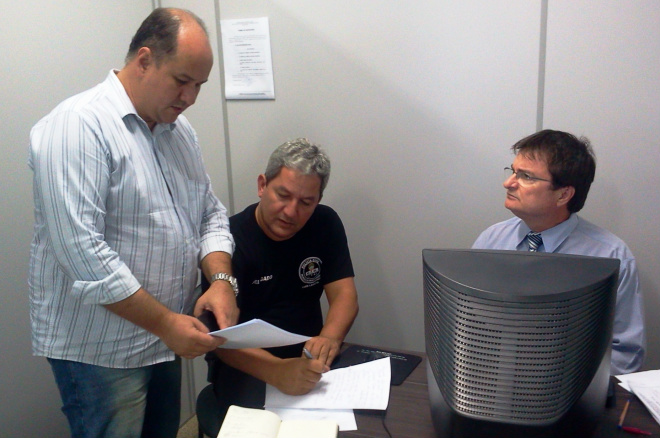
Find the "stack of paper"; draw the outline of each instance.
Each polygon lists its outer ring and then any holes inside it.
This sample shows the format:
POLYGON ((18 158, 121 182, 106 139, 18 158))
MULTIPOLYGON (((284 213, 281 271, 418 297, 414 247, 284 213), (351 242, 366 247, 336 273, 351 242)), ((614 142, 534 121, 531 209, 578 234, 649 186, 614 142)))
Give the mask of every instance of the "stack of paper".
POLYGON ((283 393, 271 385, 267 385, 265 408, 276 413, 284 420, 301 419, 331 419, 336 421, 340 430, 357 430, 353 409, 363 409, 386 410, 389 400, 391 372, 390 357, 348 367, 332 370, 324 374, 314 389, 304 396, 291 396, 283 393))
POLYGON ((660 424, 660 370, 652 370, 616 376, 621 381, 620 385, 627 390, 632 392, 642 401, 656 421, 660 424))

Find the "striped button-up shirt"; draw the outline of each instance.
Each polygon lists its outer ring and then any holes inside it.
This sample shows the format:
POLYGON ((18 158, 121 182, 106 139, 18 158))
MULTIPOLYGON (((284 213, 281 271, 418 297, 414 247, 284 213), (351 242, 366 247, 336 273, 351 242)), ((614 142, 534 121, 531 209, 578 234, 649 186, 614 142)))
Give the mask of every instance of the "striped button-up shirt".
POLYGON ((29 166, 34 172, 35 227, 31 250, 29 279, 33 351, 35 355, 119 368, 138 367, 174 359, 174 354, 156 336, 107 310, 103 305, 124 300, 142 287, 170 310, 187 314, 192 309, 200 260, 210 252, 223 251, 232 254, 234 245, 224 207, 212 192, 210 181, 205 171, 196 135, 185 117, 179 116, 175 124, 157 124, 152 132, 137 113, 115 72, 111 71, 104 83, 64 101, 35 125, 30 134, 29 166))

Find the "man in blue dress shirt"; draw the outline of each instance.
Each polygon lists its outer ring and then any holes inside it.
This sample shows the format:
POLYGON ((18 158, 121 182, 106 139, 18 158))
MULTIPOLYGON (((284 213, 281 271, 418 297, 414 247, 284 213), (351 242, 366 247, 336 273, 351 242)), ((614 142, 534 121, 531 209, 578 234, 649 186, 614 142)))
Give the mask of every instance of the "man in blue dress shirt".
POLYGON ((493 225, 481 233, 473 245, 474 249, 527 250, 601 257, 617 258, 621 261, 613 334, 611 369, 613 375, 634 372, 640 369, 645 354, 645 338, 642 299, 635 259, 627 245, 614 234, 587 221, 577 215, 585 203, 589 189, 595 175, 595 158, 588 140, 560 131, 544 130, 524 138, 511 147, 516 156, 512 165, 506 168, 509 173, 503 185, 506 190, 505 206, 517 217, 493 225), (528 237, 529 232, 540 233, 538 237, 528 237))

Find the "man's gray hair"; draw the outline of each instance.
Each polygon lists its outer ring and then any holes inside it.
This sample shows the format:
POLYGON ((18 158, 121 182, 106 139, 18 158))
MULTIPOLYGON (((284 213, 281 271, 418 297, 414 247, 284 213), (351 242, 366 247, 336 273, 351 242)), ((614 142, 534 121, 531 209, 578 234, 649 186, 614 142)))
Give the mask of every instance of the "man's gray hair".
POLYGON ((283 166, 297 171, 305 175, 318 175, 321 181, 320 190, 320 198, 322 196, 329 179, 331 168, 330 159, 324 150, 317 145, 312 144, 306 138, 300 138, 293 141, 289 141, 277 147, 270 157, 266 168, 265 175, 267 183, 279 175, 283 166))

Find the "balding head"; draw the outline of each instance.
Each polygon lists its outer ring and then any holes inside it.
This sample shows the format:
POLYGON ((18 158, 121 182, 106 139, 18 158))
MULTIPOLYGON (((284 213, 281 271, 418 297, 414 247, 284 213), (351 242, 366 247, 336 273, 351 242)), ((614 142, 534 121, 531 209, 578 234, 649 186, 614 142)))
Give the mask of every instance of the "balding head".
POLYGON ((151 50, 154 60, 159 64, 166 58, 174 56, 177 52, 179 40, 178 39, 180 32, 191 30, 195 30, 202 31, 208 39, 208 34, 204 22, 196 15, 190 11, 182 9, 172 8, 157 8, 144 20, 131 41, 125 62, 128 63, 134 58, 142 47, 147 47, 151 50))

